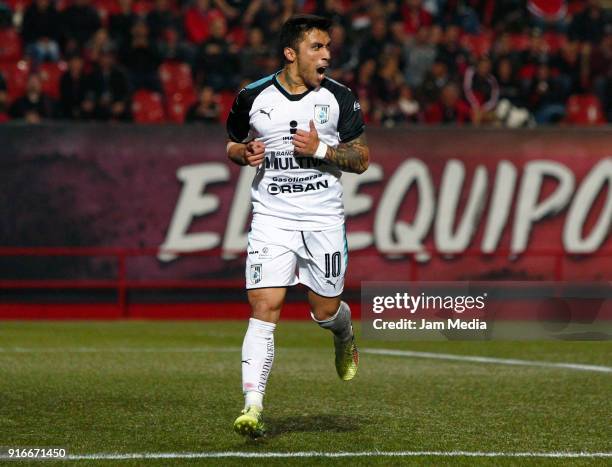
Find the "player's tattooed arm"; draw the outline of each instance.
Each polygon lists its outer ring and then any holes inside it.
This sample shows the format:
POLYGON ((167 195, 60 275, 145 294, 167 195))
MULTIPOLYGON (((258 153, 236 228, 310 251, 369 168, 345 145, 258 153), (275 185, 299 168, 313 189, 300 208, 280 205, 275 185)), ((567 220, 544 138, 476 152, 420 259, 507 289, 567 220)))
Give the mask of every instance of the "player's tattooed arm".
POLYGON ((346 143, 341 143, 335 148, 329 146, 324 158, 336 164, 343 171, 361 174, 368 168, 369 162, 369 149, 367 145, 365 134, 363 134, 351 141, 346 143))
POLYGON ((253 140, 246 144, 228 141, 226 150, 228 158, 233 162, 239 165, 244 166, 248 165, 254 167, 255 167, 261 164, 265 155, 265 144, 260 141, 253 140))
POLYGON ((324 153, 320 155, 316 154, 320 149, 320 142, 314 122, 310 120, 310 127, 309 131, 303 130, 298 130, 293 138, 293 143, 297 154, 323 158, 335 164, 343 171, 361 174, 368 168, 369 162, 369 149, 367 145, 366 139, 363 133, 358 137, 346 143, 341 143, 335 148, 328 146, 324 153))

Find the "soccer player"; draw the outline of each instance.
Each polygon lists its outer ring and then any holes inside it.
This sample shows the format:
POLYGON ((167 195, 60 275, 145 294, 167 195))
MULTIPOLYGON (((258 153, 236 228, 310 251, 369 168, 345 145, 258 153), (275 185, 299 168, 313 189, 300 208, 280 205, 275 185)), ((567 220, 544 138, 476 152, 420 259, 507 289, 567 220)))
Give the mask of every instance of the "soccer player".
POLYGON ((308 300, 313 320, 333 333, 336 371, 342 380, 351 380, 357 372, 358 353, 353 334, 350 309, 341 299, 348 258, 342 196, 341 171, 361 173, 368 168, 369 158, 360 106, 350 89, 324 75, 330 60, 330 20, 312 15, 292 16, 283 26, 280 35, 280 47, 285 63, 283 69, 242 89, 236 98, 227 121, 228 142, 226 155, 236 164, 257 167, 251 190, 253 210, 253 220, 248 236, 248 252, 246 264, 246 286, 252 313, 242 347, 242 381, 245 403, 243 412, 234 422, 235 432, 256 438, 265 432, 262 418, 263 398, 274 358, 274 332, 285 298, 287 287, 302 283, 308 288, 308 300))

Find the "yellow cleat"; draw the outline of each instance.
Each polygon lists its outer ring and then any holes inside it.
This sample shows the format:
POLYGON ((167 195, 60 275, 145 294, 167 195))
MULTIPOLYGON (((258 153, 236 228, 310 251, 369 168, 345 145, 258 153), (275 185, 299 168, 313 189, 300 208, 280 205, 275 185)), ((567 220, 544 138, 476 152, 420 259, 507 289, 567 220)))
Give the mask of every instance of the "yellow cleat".
POLYGON ((247 436, 251 438, 255 438, 263 436, 265 433, 265 427, 263 420, 262 409, 254 406, 250 406, 242 411, 241 415, 234 421, 234 431, 240 435, 247 436))
POLYGON ((338 375, 343 381, 349 381, 356 375, 359 361, 359 354, 353 335, 347 342, 342 342, 334 336, 335 356, 335 364, 338 375))

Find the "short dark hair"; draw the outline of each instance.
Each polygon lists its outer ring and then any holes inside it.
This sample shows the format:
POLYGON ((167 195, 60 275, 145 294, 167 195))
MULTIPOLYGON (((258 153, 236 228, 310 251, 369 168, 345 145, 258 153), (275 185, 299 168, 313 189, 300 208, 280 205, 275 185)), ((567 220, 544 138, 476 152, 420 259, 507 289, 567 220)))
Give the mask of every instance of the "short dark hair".
POLYGON ((299 42, 301 41, 303 35, 309 31, 315 29, 322 30, 328 33, 332 26, 332 21, 327 18, 315 15, 305 14, 299 14, 291 17, 284 23, 280 31, 279 44, 279 51, 284 60, 284 48, 289 47, 297 51, 299 42))

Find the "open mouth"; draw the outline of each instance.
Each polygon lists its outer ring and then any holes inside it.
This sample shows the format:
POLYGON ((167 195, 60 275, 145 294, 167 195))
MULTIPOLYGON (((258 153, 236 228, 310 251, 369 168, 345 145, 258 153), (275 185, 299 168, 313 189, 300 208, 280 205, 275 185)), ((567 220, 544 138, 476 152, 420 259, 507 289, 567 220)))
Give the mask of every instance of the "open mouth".
POLYGON ((324 75, 325 71, 326 71, 327 67, 323 66, 319 67, 316 70, 319 75, 324 75))

